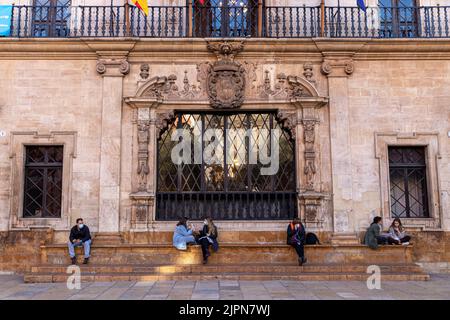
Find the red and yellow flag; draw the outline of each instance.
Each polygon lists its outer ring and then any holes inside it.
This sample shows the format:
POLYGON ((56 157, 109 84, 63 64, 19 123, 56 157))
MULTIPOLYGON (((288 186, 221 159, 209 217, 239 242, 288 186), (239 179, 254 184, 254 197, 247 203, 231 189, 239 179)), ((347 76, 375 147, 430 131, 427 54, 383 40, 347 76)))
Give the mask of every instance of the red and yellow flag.
POLYGON ((148 5, 148 0, 132 0, 132 3, 145 13, 145 14, 147 17, 149 12, 148 5))

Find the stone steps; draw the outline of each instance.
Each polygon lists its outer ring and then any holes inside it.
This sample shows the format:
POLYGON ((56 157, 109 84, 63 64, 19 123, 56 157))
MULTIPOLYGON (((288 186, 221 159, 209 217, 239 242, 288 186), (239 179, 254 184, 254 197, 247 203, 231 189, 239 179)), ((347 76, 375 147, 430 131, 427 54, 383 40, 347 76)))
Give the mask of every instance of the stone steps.
MULTIPOLYGON (((307 263, 303 266, 282 264, 276 265, 264 265, 260 264, 254 265, 91 265, 80 265, 81 272, 86 274, 93 273, 156 273, 161 274, 186 273, 253 273, 251 272, 279 274, 280 273, 299 273, 297 272, 307 273, 365 273, 367 269, 368 265, 344 265, 332 264, 324 265, 307 263)), ((423 272, 420 266, 413 264, 405 265, 388 265, 380 266, 381 272, 392 273, 398 272, 415 273, 423 272)), ((68 266, 43 265, 32 267, 31 273, 65 273, 68 266)))
MULTIPOLYGON (((319 281, 366 281, 370 275, 366 273, 331 273, 315 272, 303 273, 299 272, 295 273, 279 273, 277 274, 252 272, 254 273, 193 273, 187 274, 177 273, 173 274, 129 273, 101 273, 97 274, 89 273, 81 273, 81 282, 98 282, 121 281, 151 281, 188 280, 192 281, 205 280, 256 280, 260 281, 271 280, 319 281)), ((29 273, 24 275, 24 282, 29 283, 37 283, 66 282, 70 275, 63 273, 50 274, 48 273, 29 273)), ((429 275, 421 273, 408 273, 402 272, 400 273, 382 273, 381 278, 382 281, 424 281, 429 280, 429 275)))
MULTIPOLYGON (((168 243, 152 244, 123 244, 119 245, 97 244, 92 245, 92 254, 89 265, 79 265, 83 281, 133 281, 226 279, 231 280, 296 280, 303 281, 326 280, 353 280, 364 281, 370 276, 366 272, 368 265, 379 265, 383 280, 428 280, 429 276, 412 260, 412 246, 382 246, 376 251, 361 245, 321 245, 305 246, 305 252, 309 262, 303 266, 298 266, 295 250, 289 246, 279 243, 222 243, 218 253, 212 253, 207 265, 203 265, 200 247, 196 245, 188 247, 187 251, 178 251, 168 243)), ((41 263, 31 268, 31 272, 25 274, 24 278, 25 282, 65 282, 69 276, 66 272, 70 262, 65 244, 41 246, 41 263)), ((82 262, 82 248, 77 248, 78 263, 82 262)))
MULTIPOLYGON (((131 264, 178 265, 201 264, 202 260, 201 250, 199 246, 191 246, 185 251, 179 251, 168 244, 136 245, 92 245, 91 262, 95 264, 105 264, 116 265, 131 264)), ((363 264, 367 265, 374 264, 380 265, 399 264, 409 264, 413 263, 412 254, 412 246, 384 246, 375 251, 363 245, 314 245, 305 247, 305 254, 310 262, 316 264, 337 264, 346 265, 363 264)), ((275 243, 253 244, 222 243, 218 253, 213 253, 209 259, 209 264, 216 265, 275 264, 297 264, 297 257, 294 249, 284 244, 275 243)), ((70 262, 66 245, 41 246, 41 264, 66 265, 70 262)), ((82 249, 77 247, 77 255, 82 259, 82 249)))

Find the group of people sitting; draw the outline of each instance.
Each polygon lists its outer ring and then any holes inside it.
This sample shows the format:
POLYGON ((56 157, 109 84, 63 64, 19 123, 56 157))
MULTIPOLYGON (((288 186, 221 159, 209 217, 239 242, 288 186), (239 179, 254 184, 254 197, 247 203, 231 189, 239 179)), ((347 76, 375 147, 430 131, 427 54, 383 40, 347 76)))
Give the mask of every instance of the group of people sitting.
POLYGON ((366 245, 373 249, 377 249, 380 244, 383 245, 389 244, 394 245, 409 245, 409 241, 412 240, 410 236, 406 234, 405 229, 402 224, 400 218, 395 218, 389 228, 387 233, 382 233, 382 217, 376 216, 366 232, 364 242, 366 245))
MULTIPOLYGON (((218 230, 211 217, 205 217, 203 223, 201 230, 197 231, 194 226, 187 217, 183 217, 178 222, 173 235, 173 246, 179 250, 186 250, 189 244, 200 244, 203 257, 203 264, 207 264, 208 258, 211 254, 210 247, 215 252, 219 250, 218 235, 218 230)), ((377 249, 379 245, 391 244, 392 245, 408 245, 411 237, 405 233, 405 230, 399 218, 394 219, 387 233, 382 233, 382 217, 376 216, 367 231, 363 242, 372 249, 377 249)), ((300 266, 307 262, 304 251, 304 244, 320 244, 316 235, 312 233, 307 233, 304 226, 299 218, 294 218, 292 222, 287 226, 287 244, 295 248, 298 258, 298 262, 300 266)), ((69 253, 72 263, 76 265, 75 247, 80 246, 84 246, 84 264, 89 263, 91 240, 89 228, 83 223, 83 219, 79 218, 76 225, 71 230, 68 245, 69 253)))
POLYGON ((203 264, 206 264, 210 255, 210 245, 214 251, 214 252, 218 251, 219 246, 218 241, 218 232, 216 227, 213 221, 210 217, 205 217, 203 222, 203 226, 200 231, 196 231, 194 226, 187 217, 182 217, 179 221, 174 232, 173 239, 173 245, 179 250, 186 250, 188 244, 200 244, 201 246, 203 258, 203 264))
MULTIPOLYGON (((183 217, 179 221, 175 229, 173 236, 173 246, 179 250, 186 250, 189 244, 200 244, 201 246, 203 258, 203 264, 207 264, 208 258, 210 255, 210 247, 212 247, 213 251, 217 252, 219 247, 218 240, 218 233, 217 228, 210 217, 206 217, 203 223, 203 227, 200 231, 196 231, 194 226, 187 217, 183 217)), ((303 265, 307 260, 304 254, 304 246, 307 236, 304 226, 298 218, 296 218, 288 225, 287 232, 287 244, 293 246, 297 252, 299 265, 303 265)))

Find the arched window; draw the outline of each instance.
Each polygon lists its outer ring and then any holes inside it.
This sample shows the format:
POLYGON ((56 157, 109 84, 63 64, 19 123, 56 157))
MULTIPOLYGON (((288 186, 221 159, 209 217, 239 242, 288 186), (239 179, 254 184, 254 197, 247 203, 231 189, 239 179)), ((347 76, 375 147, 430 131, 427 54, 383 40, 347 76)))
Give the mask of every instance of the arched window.
POLYGON ((199 37, 235 37, 256 36, 257 30, 258 8, 258 0, 205 0, 202 5, 199 0, 193 0, 193 16, 194 36, 199 37))
POLYGON ((161 136, 158 142, 158 170, 156 204, 156 220, 175 220, 179 217, 187 216, 193 219, 200 219, 204 216, 210 216, 215 219, 224 220, 265 220, 290 219, 297 215, 297 204, 295 164, 295 144, 287 131, 283 130, 277 120, 275 112, 264 112, 258 113, 238 111, 239 112, 198 112, 178 113, 173 123, 161 136), (173 133, 181 133, 176 129, 185 129, 183 139, 191 147, 179 153, 179 141, 173 133), (184 161, 178 165, 172 157, 182 153, 184 161), (274 171, 264 171, 263 168, 272 168, 274 171), (257 162, 253 157, 257 153, 257 162), (215 132, 215 139, 210 135, 215 132), (269 155, 271 160, 267 161, 269 155))
POLYGON ((34 0, 32 33, 34 37, 64 37, 69 35, 70 6, 71 2, 70 0, 34 0))
POLYGON ((415 0, 379 0, 380 20, 380 36, 387 38, 400 38, 417 37, 418 33, 418 27, 417 23, 418 19, 418 9, 415 0))

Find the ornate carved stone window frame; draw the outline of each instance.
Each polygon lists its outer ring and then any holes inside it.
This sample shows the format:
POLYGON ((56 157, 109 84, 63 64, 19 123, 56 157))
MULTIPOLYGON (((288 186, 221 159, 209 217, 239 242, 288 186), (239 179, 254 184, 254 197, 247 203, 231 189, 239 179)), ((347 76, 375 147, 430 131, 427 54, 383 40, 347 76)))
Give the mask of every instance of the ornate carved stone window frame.
POLYGON ((73 131, 51 131, 48 133, 44 133, 36 131, 15 131, 10 133, 11 182, 10 199, 10 229, 23 229, 43 227, 50 227, 57 230, 65 230, 71 227, 71 204, 73 160, 77 155, 77 132, 73 131), (62 145, 64 148, 63 169, 61 214, 61 218, 23 218, 23 211, 24 185, 25 161, 25 147, 31 145, 62 145))
POLYGON ((394 132, 377 132, 374 134, 375 140, 375 158, 379 160, 380 199, 381 213, 385 225, 390 225, 393 219, 391 215, 389 164, 388 151, 388 146, 421 146, 426 147, 426 168, 429 210, 430 218, 401 218, 402 222, 406 227, 428 230, 438 230, 442 228, 442 210, 440 198, 439 161, 441 157, 440 153, 439 132, 410 132, 406 133, 394 132))

